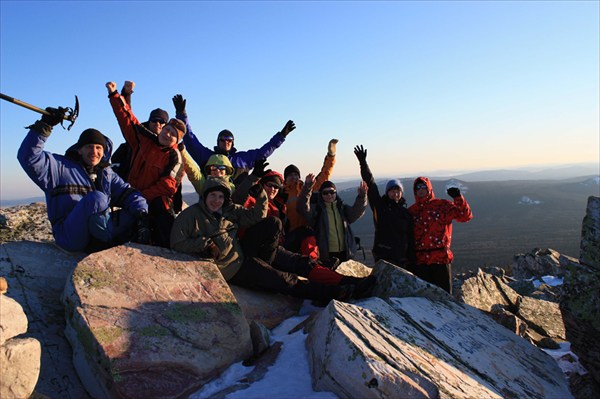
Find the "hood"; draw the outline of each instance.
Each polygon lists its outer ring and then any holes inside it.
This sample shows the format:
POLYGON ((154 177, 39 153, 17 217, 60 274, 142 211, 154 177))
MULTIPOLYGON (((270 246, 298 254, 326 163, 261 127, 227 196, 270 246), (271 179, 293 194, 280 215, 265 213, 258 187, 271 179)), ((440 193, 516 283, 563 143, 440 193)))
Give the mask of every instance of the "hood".
POLYGON ((234 169, 229 159, 226 155, 220 154, 212 154, 209 158, 205 165, 205 171, 206 175, 210 174, 209 166, 216 165, 222 165, 226 166, 226 175, 233 175, 234 169))
POLYGON ((262 176, 259 182, 263 184, 269 181, 274 181, 278 179, 280 181, 276 182, 281 186, 279 187, 283 186, 284 181, 284 177, 278 172, 271 170, 270 170, 262 176))
MULTIPOLYGON (((100 163, 100 165, 104 167, 110 165, 110 159, 112 155, 113 144, 110 138, 104 135, 103 135, 105 139, 106 143, 106 150, 100 163)), ((79 160, 80 158, 78 151, 78 147, 77 142, 70 147, 66 150, 65 155, 66 157, 79 160)))
POLYGON ((415 203, 420 203, 427 202, 435 198, 435 195, 432 188, 432 185, 429 179, 425 177, 417 177, 413 183, 413 191, 415 199, 415 203), (427 187, 428 194, 427 197, 422 198, 418 198, 416 195, 416 186, 418 182, 423 182, 427 187))
POLYGON ((225 179, 220 177, 216 177, 208 176, 203 187, 202 193, 200 197, 200 202, 204 203, 204 199, 208 193, 218 190, 223 192, 225 196, 225 201, 223 207, 231 203, 231 187, 229 182, 225 179))

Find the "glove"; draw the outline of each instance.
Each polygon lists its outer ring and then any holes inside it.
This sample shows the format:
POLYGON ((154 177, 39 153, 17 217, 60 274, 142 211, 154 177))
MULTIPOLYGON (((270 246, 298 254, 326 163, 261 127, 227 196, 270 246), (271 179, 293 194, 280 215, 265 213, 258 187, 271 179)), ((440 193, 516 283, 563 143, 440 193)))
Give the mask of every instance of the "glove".
POLYGON ((263 190, 263 188, 261 184, 254 184, 248 191, 248 195, 254 198, 258 198, 263 190))
POLYGON ((137 229, 136 242, 143 244, 150 245, 151 243, 150 219, 148 213, 142 212, 139 216, 137 223, 137 229))
POLYGON ((41 118, 41 121, 52 127, 57 125, 62 122, 67 111, 67 108, 58 107, 58 109, 50 107, 48 107, 45 109, 50 115, 43 114, 41 118))
POLYGON ((216 261, 219 258, 221 254, 221 252, 218 246, 211 240, 209 240, 209 243, 206 249, 212 258, 212 259, 216 261))
POLYGON ((254 167, 251 174, 256 177, 261 178, 267 173, 270 172, 270 168, 269 170, 265 170, 266 166, 270 164, 265 160, 267 159, 261 159, 257 161, 256 161, 254 165, 254 167))
POLYGON ((356 146, 354 149, 354 152, 357 158, 361 164, 366 163, 367 152, 366 148, 365 150, 361 144, 360 146, 356 146))
POLYGON ((328 151, 327 155, 330 156, 335 156, 336 154, 336 144, 338 143, 338 139, 331 139, 329 142, 328 147, 328 151))
POLYGON ((287 137, 288 134, 296 128, 294 122, 291 120, 289 120, 285 125, 281 132, 281 134, 285 137, 287 137))
POLYGON ((173 97, 173 103, 175 107, 176 113, 176 115, 184 114, 185 116, 186 112, 185 110, 186 106, 186 101, 182 96, 181 94, 178 94, 173 97))
POLYGON ((460 194, 460 189, 455 187, 452 187, 448 188, 447 192, 450 197, 455 198, 460 197, 461 193, 460 194))

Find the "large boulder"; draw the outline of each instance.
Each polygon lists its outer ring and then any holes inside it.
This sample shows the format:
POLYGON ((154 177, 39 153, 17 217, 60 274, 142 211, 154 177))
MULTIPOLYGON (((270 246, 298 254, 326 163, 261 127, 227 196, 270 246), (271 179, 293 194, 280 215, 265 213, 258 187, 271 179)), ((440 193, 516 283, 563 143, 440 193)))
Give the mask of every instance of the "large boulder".
POLYGON ((26 333, 28 325, 27 318, 20 304, 11 298, 2 295, 8 288, 5 278, 0 278, 2 285, 0 293, 0 398, 29 398, 33 392, 38 380, 40 369, 41 348, 39 340, 32 338, 22 338, 17 336, 26 333))
POLYGON ((597 270, 600 270, 600 197, 594 196, 589 196, 586 211, 582 224, 581 244, 580 245, 580 262, 597 270))
POLYGON ((521 296, 508 285, 506 280, 502 277, 484 272, 482 269, 478 269, 476 274, 469 278, 465 279, 455 292, 455 297, 460 301, 468 304, 486 312, 492 312, 492 309, 499 305, 508 310, 516 311, 521 296))
POLYGON ((564 255, 550 248, 537 248, 526 254, 519 254, 515 255, 514 260, 511 266, 512 277, 518 280, 527 279, 544 276, 552 276, 563 277, 568 271, 569 266, 579 263, 577 259, 564 255))
MULTIPOLYGON (((22 306, 28 320, 26 337, 36 339, 41 347, 41 366, 35 387, 35 397, 64 398, 84 398, 88 396, 73 366, 71 346, 64 336, 65 323, 64 308, 61 299, 65 284, 81 255, 68 253, 49 243, 23 241, 3 243, 0 247, 0 274, 6 277, 9 286, 7 294, 22 306)), ((3 304, 0 309, 4 311, 3 304)))
POLYGON ((90 255, 79 262, 65 288, 64 299, 67 315, 66 334, 74 349, 74 362, 79 374, 87 389, 94 397, 101 398, 113 396, 132 398, 177 398, 196 390, 233 363, 250 357, 253 353, 249 326, 234 296, 214 263, 197 260, 193 257, 161 248, 129 244, 90 255))
POLYGON ((378 298, 372 298, 353 304, 332 301, 314 320, 308 327, 307 345, 314 389, 333 391, 339 398, 424 398, 428 397, 457 398, 571 398, 567 382, 563 373, 551 357, 501 326, 490 322, 484 313, 467 305, 454 302, 423 298, 410 297, 406 298, 389 298, 388 303, 378 298))
POLYGON ((274 328, 285 320, 298 314, 298 312, 303 304, 303 300, 298 298, 277 294, 252 290, 237 286, 231 284, 230 288, 249 324, 253 322, 262 324, 269 329, 274 328))

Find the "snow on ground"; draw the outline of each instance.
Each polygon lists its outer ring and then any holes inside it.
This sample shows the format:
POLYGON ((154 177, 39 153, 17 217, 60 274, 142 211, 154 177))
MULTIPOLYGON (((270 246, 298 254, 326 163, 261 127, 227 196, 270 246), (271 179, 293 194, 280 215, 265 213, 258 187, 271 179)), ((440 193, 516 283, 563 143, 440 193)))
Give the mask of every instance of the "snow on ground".
MULTIPOLYGON (((306 335, 301 329, 292 334, 287 333, 292 329, 307 318, 316 309, 305 300, 305 305, 301 310, 299 316, 290 318, 271 331, 271 343, 282 342, 282 349, 275 364, 270 367, 264 378, 254 383, 248 388, 231 393, 226 396, 227 399, 242 398, 251 398, 328 399, 337 399, 336 395, 330 392, 316 392, 312 388, 308 359, 308 355, 305 345, 306 335)), ((201 390, 190 396, 190 399, 197 399, 206 398, 234 385, 253 369, 250 367, 244 367, 241 362, 231 366, 217 379, 204 386, 201 390)))

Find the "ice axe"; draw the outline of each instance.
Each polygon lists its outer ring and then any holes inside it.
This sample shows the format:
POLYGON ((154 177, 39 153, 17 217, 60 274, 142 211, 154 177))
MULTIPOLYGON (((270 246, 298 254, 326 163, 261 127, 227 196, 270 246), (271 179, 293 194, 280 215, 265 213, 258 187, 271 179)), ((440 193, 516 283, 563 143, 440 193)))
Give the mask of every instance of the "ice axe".
MULTIPOLYGON (((6 95, 0 93, 0 98, 41 114, 46 115, 50 115, 50 113, 44 109, 37 107, 22 101, 6 95)), ((73 125, 79 114, 79 103, 78 98, 79 97, 75 96, 75 109, 67 107, 66 112, 63 119, 71 122, 67 129, 70 130, 73 125)), ((62 121, 61 124, 62 127, 62 121)))

